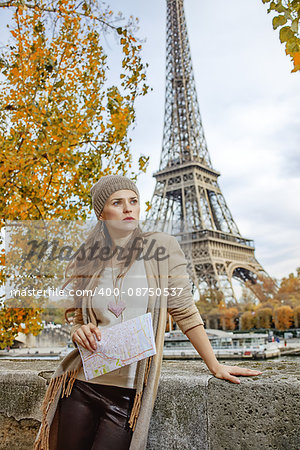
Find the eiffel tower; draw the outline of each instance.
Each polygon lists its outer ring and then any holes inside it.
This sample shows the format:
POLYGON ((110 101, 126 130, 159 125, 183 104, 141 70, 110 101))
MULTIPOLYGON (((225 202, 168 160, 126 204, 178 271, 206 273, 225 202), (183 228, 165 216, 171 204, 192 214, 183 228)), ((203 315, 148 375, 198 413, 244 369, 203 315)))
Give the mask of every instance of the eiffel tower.
POLYGON ((147 212, 143 228, 169 232, 178 239, 188 262, 187 269, 190 275, 192 292, 198 294, 198 299, 207 288, 223 292, 225 301, 237 302, 232 280, 236 279, 242 284, 249 280, 248 286, 259 298, 258 290, 253 288, 263 279, 259 275, 270 278, 256 259, 254 253, 255 249, 253 241, 242 237, 223 196, 218 183, 219 172, 213 168, 208 150, 199 110, 186 23, 184 12, 183 0, 167 0, 166 72, 166 86, 163 142, 159 170, 152 175, 156 178, 156 185, 151 201, 151 209, 147 212))

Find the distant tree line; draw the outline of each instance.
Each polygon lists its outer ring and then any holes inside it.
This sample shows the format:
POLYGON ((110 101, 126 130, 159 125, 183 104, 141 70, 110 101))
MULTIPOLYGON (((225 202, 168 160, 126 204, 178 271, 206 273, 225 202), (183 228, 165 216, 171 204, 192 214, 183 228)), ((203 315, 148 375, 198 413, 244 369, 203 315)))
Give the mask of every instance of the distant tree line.
POLYGON ((196 304, 202 317, 217 325, 224 330, 231 330, 240 329, 244 330, 259 329, 263 328, 268 329, 273 328, 279 330, 286 330, 290 328, 300 328, 300 266, 296 270, 296 274, 290 273, 288 277, 283 277, 279 282, 279 287, 278 292, 274 293, 272 286, 266 278, 264 285, 264 300, 258 301, 255 296, 247 287, 243 288, 241 297, 238 304, 231 302, 226 304, 223 293, 219 291, 211 290, 204 293, 196 304))

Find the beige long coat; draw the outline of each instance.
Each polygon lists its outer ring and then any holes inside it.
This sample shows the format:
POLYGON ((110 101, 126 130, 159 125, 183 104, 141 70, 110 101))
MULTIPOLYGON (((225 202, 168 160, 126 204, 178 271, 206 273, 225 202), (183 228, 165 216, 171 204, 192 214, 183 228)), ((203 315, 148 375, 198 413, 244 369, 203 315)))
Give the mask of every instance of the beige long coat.
MULTIPOLYGON (((196 307, 192 296, 188 274, 186 270, 186 261, 185 256, 176 238, 164 232, 143 233, 144 241, 144 256, 151 247, 150 255, 153 255, 158 247, 165 247, 168 258, 158 261, 157 258, 145 259, 145 267, 149 289, 153 288, 156 295, 149 296, 147 312, 151 312, 157 353, 152 357, 139 361, 137 368, 137 391, 129 422, 133 430, 133 434, 129 450, 145 450, 152 411, 157 394, 163 353, 164 336, 167 318, 167 312, 169 312, 180 328, 183 333, 199 325, 205 325, 196 307)), ((57 446, 58 410, 57 406, 60 397, 70 395, 77 374, 82 364, 78 349, 76 348, 61 361, 52 377, 44 398, 42 422, 33 449, 56 450, 57 446)), ((84 323, 91 322, 98 325, 93 312, 87 305, 82 306, 81 314, 77 315, 77 319, 71 330, 71 334, 84 323)))

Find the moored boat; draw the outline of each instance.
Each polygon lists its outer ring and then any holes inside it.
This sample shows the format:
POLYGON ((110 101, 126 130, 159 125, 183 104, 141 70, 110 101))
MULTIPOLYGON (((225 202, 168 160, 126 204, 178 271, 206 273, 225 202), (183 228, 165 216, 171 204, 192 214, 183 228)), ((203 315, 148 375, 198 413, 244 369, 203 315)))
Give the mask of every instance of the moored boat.
MULTIPOLYGON (((212 329, 205 329, 215 354, 217 358, 228 359, 265 359, 280 356, 280 350, 277 342, 269 342, 269 337, 268 333, 235 333, 212 329)), ((196 359, 201 358, 187 337, 179 330, 173 330, 170 332, 166 332, 163 355, 164 359, 196 359)))

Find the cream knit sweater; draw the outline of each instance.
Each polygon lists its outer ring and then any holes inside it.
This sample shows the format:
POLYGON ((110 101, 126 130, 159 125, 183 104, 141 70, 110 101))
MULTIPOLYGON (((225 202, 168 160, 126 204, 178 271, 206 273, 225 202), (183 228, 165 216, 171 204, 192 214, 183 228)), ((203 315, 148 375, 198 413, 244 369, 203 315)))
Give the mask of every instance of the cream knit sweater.
MULTIPOLYGON (((148 302, 148 287, 147 278, 144 265, 144 260, 136 260, 133 264, 124 278, 122 285, 120 285, 120 279, 118 279, 117 287, 122 291, 121 298, 126 304, 126 308, 118 318, 108 309, 108 303, 111 301, 115 302, 115 298, 113 294, 112 272, 115 280, 120 271, 116 268, 106 267, 102 273, 96 294, 92 297, 92 308, 94 309, 100 330, 133 318, 146 313, 148 302)), ((112 385, 129 388, 136 388, 136 371, 137 363, 133 363, 103 375, 97 377, 87 381, 82 368, 80 370, 76 379, 93 383, 108 385, 112 385)))

